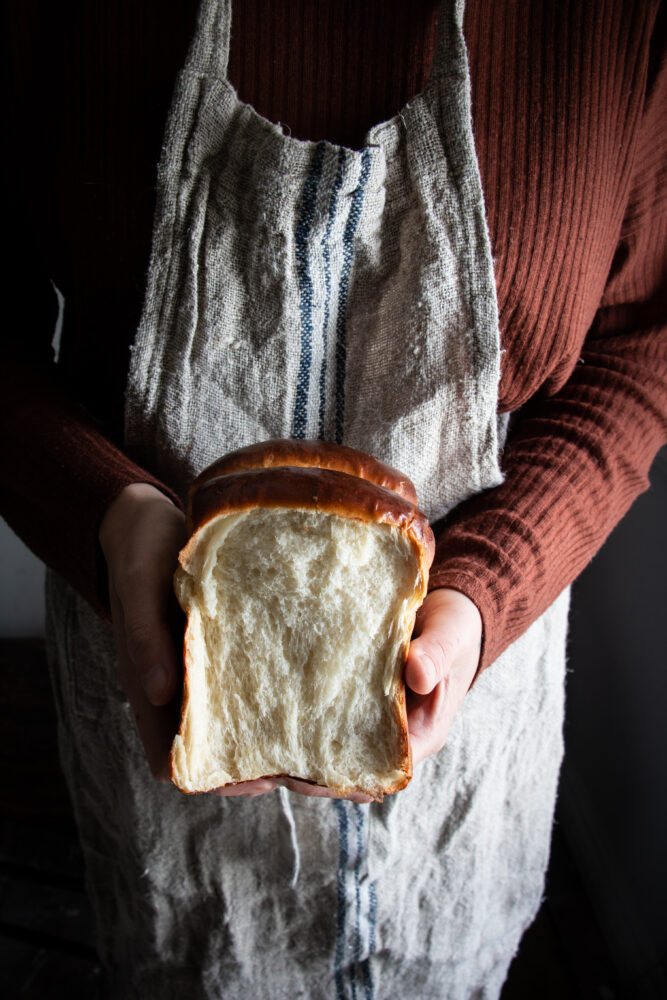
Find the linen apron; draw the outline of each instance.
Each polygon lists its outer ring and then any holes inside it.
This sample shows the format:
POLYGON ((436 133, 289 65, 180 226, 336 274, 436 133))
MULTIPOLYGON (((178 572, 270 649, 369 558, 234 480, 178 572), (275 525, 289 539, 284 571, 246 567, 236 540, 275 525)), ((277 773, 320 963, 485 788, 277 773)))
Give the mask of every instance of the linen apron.
MULTIPOLYGON (((461 2, 442 2, 434 62, 427 88, 390 121, 370 129, 362 150, 296 140, 240 102, 226 77, 231 11, 230 0, 203 0, 189 58, 178 81, 161 162, 153 249, 143 315, 133 352, 126 407, 126 449, 147 468, 183 492, 202 467, 232 448, 273 437, 323 438, 360 448, 408 473, 432 522, 469 495, 500 483, 498 407, 499 344, 492 265, 472 136, 461 2)), ((419 766, 408 788, 380 804, 363 805, 278 792, 254 799, 186 796, 151 779, 127 701, 117 685, 112 635, 80 597, 50 576, 48 615, 63 760, 77 815, 103 959, 112 969, 111 996, 126 998, 448 998, 497 997, 518 941, 540 905, 560 760, 567 593, 476 682, 455 720, 445 749, 419 766)))

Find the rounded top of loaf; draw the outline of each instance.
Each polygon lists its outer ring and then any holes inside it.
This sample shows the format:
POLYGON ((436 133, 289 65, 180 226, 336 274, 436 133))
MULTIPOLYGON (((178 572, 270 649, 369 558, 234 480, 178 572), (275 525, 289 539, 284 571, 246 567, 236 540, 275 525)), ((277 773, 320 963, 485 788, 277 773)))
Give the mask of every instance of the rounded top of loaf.
POLYGON ((298 467, 272 467, 230 473, 196 483, 189 496, 189 515, 192 537, 180 556, 181 565, 186 565, 197 542, 197 533, 216 517, 249 510, 256 507, 313 510, 354 520, 386 524, 395 528, 411 539, 419 552, 420 572, 426 578, 434 556, 435 540, 427 517, 415 504, 387 488, 353 475, 329 469, 298 467))
POLYGON ((201 472, 192 485, 190 496, 207 482, 232 473, 280 467, 290 467, 313 468, 341 472, 368 481, 395 493, 416 505, 417 497, 415 487, 409 478, 397 470, 370 455, 349 447, 317 440, 275 439, 250 445, 231 452, 214 462, 201 472))

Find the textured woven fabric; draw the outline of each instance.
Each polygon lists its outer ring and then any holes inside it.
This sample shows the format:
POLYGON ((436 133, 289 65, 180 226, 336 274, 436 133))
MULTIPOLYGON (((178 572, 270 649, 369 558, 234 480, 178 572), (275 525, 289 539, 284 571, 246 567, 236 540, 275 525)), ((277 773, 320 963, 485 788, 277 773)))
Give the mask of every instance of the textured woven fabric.
MULTIPOLYGON (((201 467, 232 447, 271 437, 321 437, 363 448, 409 473, 431 518, 500 480, 496 413, 499 351, 492 268, 471 134, 461 3, 443 3, 430 85, 394 119, 371 130, 361 151, 293 140, 240 103, 225 77, 231 5, 205 1, 169 121, 161 171, 154 244, 144 314, 135 345, 127 397, 127 442, 135 458, 182 488, 201 467)), ((49 589, 49 627, 63 751, 77 812, 98 920, 101 954, 114 972, 113 995, 119 997, 461 998, 497 996, 518 940, 539 906, 561 751, 563 660, 566 595, 478 681, 457 717, 445 750, 421 765, 405 792, 371 807, 281 793, 250 800, 186 797, 151 780, 125 700, 117 686, 111 637, 82 599, 53 579, 49 589)))

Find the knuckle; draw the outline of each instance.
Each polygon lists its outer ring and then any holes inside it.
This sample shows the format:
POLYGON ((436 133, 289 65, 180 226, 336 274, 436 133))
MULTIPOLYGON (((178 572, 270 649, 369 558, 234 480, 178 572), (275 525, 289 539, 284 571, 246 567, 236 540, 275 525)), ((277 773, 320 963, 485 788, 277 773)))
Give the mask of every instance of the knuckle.
POLYGON ((457 630, 449 630, 445 633, 439 633, 434 638, 434 646, 437 652, 438 661, 443 668, 454 660, 460 651, 461 645, 461 637, 457 630))

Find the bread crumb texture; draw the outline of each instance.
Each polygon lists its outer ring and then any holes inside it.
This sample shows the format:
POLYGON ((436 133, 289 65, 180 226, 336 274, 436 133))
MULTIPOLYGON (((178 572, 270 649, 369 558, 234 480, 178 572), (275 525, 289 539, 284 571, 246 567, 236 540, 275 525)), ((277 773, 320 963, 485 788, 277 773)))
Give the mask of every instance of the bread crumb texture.
POLYGON ((172 752, 173 779, 184 791, 201 791, 267 775, 290 775, 333 788, 341 794, 362 790, 377 797, 407 782, 411 768, 404 722, 402 674, 405 654, 421 595, 418 554, 414 543, 394 526, 359 521, 312 510, 255 508, 244 512, 219 516, 202 528, 184 566, 176 573, 176 592, 188 619, 185 654, 186 676, 182 721, 172 752))

